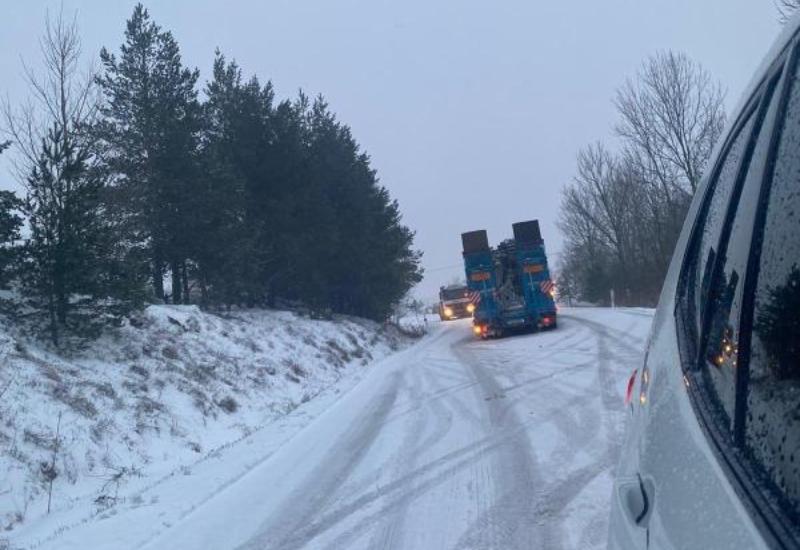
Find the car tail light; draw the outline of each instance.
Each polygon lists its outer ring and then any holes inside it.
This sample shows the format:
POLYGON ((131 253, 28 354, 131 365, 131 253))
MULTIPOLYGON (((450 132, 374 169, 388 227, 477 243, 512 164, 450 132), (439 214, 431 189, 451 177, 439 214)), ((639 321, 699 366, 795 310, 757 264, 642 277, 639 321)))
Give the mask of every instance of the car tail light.
POLYGON ((625 406, 631 405, 633 391, 635 383, 636 376, 639 369, 635 369, 632 373, 628 381, 626 390, 625 399, 625 406))

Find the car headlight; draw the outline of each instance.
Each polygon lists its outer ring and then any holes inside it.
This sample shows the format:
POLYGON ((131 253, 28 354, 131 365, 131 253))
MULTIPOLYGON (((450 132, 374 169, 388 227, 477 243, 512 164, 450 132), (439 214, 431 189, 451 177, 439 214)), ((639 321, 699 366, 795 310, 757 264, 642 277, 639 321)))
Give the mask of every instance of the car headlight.
POLYGON ((474 304, 471 303, 467 305, 466 309, 468 313, 474 313, 474 312, 476 308, 474 304))
POLYGON ((444 312, 446 316, 453 316, 454 313, 451 307, 445 307, 444 312))

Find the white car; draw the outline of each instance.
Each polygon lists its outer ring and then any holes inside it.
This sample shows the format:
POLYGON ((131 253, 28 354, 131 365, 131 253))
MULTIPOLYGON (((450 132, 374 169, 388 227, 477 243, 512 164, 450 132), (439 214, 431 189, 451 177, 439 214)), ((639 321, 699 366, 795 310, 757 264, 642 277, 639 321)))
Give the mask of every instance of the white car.
POLYGON ((692 204, 669 271, 653 323, 644 363, 632 376, 628 388, 632 416, 613 487, 609 549, 708 550, 800 548, 800 64, 800 19, 795 18, 786 28, 755 77, 711 158, 704 180, 692 204))

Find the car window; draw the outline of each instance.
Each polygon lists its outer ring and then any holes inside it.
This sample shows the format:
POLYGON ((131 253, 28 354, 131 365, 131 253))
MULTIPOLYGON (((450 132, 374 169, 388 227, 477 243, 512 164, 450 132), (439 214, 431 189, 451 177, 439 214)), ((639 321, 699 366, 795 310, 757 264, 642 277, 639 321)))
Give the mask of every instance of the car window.
MULTIPOLYGON (((743 411, 736 415, 737 389, 742 382, 737 379, 741 370, 737 369, 741 328, 740 321, 745 279, 751 248, 751 241, 767 157, 770 146, 770 133, 759 131, 763 120, 772 120, 778 101, 771 103, 766 117, 760 112, 751 117, 757 127, 758 138, 751 153, 745 150, 742 156, 745 178, 739 195, 734 191, 735 214, 730 218, 730 227, 723 229, 714 269, 707 268, 705 273, 709 280, 706 298, 709 318, 706 327, 705 347, 701 365, 704 380, 715 403, 719 425, 731 434, 743 421, 743 411)), ((778 81, 775 77, 768 85, 764 101, 769 102, 778 81)))
POLYGON ((699 234, 695 239, 694 249, 690 256, 685 274, 684 301, 689 321, 686 328, 690 331, 693 345, 697 345, 697 335, 701 332, 703 315, 710 282, 711 272, 716 256, 716 250, 721 234, 723 224, 745 148, 752 131, 754 117, 751 113, 744 122, 733 140, 717 173, 716 179, 711 185, 711 194, 702 224, 698 228, 699 234))
POLYGON ((769 191, 754 301, 753 326, 746 405, 745 444, 749 453, 762 468, 772 485, 786 501, 794 514, 800 512, 800 153, 800 86, 795 72, 776 153, 772 183, 769 191))

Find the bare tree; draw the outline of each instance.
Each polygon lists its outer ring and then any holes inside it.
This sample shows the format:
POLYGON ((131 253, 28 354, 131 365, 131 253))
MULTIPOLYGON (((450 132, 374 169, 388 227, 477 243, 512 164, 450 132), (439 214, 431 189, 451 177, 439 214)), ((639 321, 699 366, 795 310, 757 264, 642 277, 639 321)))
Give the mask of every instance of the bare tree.
MULTIPOLYGON (((652 253, 642 254, 640 243, 644 241, 652 245, 646 189, 624 158, 617 158, 599 143, 581 151, 578 156, 578 174, 564 192, 560 223, 568 241, 567 267, 591 266, 591 281, 584 275, 585 284, 596 289, 588 294, 604 296, 609 288, 594 288, 605 284, 601 280, 613 280, 617 289, 634 299, 639 299, 651 290, 646 272, 652 272, 652 253)), ((573 281, 580 278, 571 274, 573 281)))
POLYGON ((642 173, 663 189, 666 197, 681 192, 693 194, 696 190, 712 148, 722 132, 725 120, 722 89, 703 68, 683 54, 669 51, 656 54, 645 62, 635 79, 629 79, 618 91, 614 102, 622 119, 616 127, 617 134, 625 140, 626 146, 631 152, 631 160, 637 163, 642 173))
POLYGON ((17 154, 14 163, 18 180, 25 185, 32 170, 39 163, 44 140, 50 131, 57 127, 63 145, 85 141, 86 130, 95 119, 99 104, 99 94, 95 84, 95 74, 92 65, 82 71, 80 66, 82 50, 76 19, 66 20, 62 10, 55 19, 46 15, 44 36, 39 40, 43 66, 39 73, 23 60, 23 71, 30 93, 28 100, 16 109, 7 97, 2 104, 2 124, 0 130, 5 137, 14 144, 17 154))
POLYGON ((657 270, 665 271, 691 199, 698 187, 713 147, 721 135, 725 121, 723 91, 706 70, 683 54, 671 52, 661 52, 646 60, 634 80, 628 80, 618 91, 615 101, 621 119, 615 129, 624 142, 622 155, 630 177, 638 181, 645 190, 646 218, 650 231, 648 238, 657 270))
POLYGON ((587 299, 594 300, 603 299, 613 287, 621 303, 653 304, 656 300, 690 201, 698 186, 712 149, 724 126, 723 95, 721 89, 702 68, 681 54, 665 52, 648 59, 634 79, 628 80, 618 92, 615 101, 621 119, 616 128, 617 135, 623 139, 620 154, 612 153, 599 143, 581 150, 578 155, 577 175, 564 191, 559 224, 567 239, 562 271, 587 299))
POLYGON ((786 23, 800 7, 800 0, 774 0, 775 6, 778 11, 780 23, 786 23))

